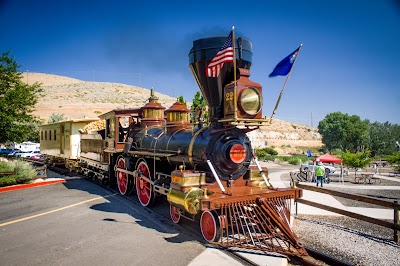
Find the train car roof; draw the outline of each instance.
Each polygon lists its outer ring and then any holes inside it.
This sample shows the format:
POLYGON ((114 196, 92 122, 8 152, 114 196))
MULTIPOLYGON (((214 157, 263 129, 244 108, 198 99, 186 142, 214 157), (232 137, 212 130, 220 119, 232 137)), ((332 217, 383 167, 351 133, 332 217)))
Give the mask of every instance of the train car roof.
POLYGON ((132 108, 128 109, 115 109, 103 114, 99 116, 99 118, 104 120, 107 119, 114 117, 125 115, 135 116, 139 116, 140 115, 142 111, 141 108, 132 108))
POLYGON ((52 125, 64 123, 73 123, 90 122, 88 123, 93 122, 101 119, 97 118, 84 118, 82 119, 77 119, 65 120, 52 123, 44 124, 42 126, 52 125))

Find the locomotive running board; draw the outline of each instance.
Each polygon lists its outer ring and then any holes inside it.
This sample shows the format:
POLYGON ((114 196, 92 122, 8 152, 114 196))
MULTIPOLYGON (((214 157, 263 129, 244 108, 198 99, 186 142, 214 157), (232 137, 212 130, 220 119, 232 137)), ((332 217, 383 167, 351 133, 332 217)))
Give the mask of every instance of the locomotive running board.
POLYGON ((219 218, 220 228, 220 238, 218 242, 212 242, 210 243, 225 247, 232 247, 236 248, 258 250, 268 252, 274 252, 286 255, 295 256, 302 258, 308 255, 305 249, 291 229, 289 224, 290 214, 288 207, 289 201, 286 197, 258 197, 253 200, 248 200, 240 202, 229 202, 225 203, 221 206, 219 218))

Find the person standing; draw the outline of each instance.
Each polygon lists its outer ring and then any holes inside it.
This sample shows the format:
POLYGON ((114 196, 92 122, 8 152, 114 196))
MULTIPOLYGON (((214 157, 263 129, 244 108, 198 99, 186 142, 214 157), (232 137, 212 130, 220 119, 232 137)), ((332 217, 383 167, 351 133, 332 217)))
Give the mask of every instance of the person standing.
POLYGON ((317 181, 316 185, 318 188, 318 184, 319 182, 321 183, 321 187, 323 187, 323 181, 325 173, 325 169, 320 161, 317 161, 315 169, 315 173, 317 181))
POLYGON ((378 168, 376 163, 374 163, 373 168, 374 170, 374 174, 377 174, 378 172, 378 168))

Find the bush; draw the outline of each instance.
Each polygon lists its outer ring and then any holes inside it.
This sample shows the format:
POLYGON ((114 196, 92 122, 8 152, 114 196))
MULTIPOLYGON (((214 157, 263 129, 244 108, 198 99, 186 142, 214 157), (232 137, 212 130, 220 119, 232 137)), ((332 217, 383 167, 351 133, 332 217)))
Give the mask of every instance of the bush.
POLYGON ((8 186, 18 184, 24 184, 31 183, 36 175, 36 170, 30 164, 23 161, 17 160, 13 160, 15 161, 5 162, 0 162, 0 172, 11 172, 15 171, 17 173, 14 175, 0 176, 0 187, 8 186))
POLYGON ((0 177, 0 187, 10 186, 13 185, 17 184, 16 180, 15 175, 10 175, 8 176, 4 176, 0 177))
POLYGON ((15 169, 14 165, 9 162, 0 161, 0 172, 9 172, 14 171, 14 167, 15 169))
POLYGON ((293 156, 289 158, 288 163, 294 165, 300 164, 299 163, 300 159, 296 156, 293 156))
POLYGON ((307 160, 307 157, 305 156, 277 156, 276 159, 280 161, 278 162, 286 162, 293 165, 297 165, 301 163, 302 162, 307 160))
POLYGON ((267 148, 269 147, 265 148, 264 148, 267 154, 272 155, 278 155, 278 152, 272 148, 267 148))
POLYGON ((277 151, 272 148, 266 147, 267 148, 256 149, 255 152, 256 155, 259 160, 266 160, 271 160, 269 155, 275 156, 279 153, 277 151), (268 156, 268 159, 267 158, 268 156))
POLYGON ((274 161, 276 157, 277 156, 271 155, 267 155, 265 158, 265 160, 272 161, 274 161))

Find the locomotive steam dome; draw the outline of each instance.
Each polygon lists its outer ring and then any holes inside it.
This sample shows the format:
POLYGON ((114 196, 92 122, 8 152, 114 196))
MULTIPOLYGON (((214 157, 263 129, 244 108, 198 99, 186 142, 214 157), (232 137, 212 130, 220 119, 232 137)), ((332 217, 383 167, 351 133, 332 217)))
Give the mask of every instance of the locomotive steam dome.
MULTIPOLYGON (((209 38, 205 38, 194 41, 193 46, 189 54, 189 60, 190 68, 199 87, 209 106, 209 113, 211 120, 216 120, 221 119, 223 115, 221 108, 223 100, 223 90, 225 86, 234 80, 233 63, 224 63, 218 78, 211 78, 206 76, 206 69, 209 63, 224 44, 226 37, 213 37, 209 38)), ((240 68, 250 70, 252 59, 252 44, 249 40, 242 38, 235 38, 235 48, 237 68, 240 68)))
POLYGON ((189 116, 190 111, 182 102, 178 101, 177 101, 167 110, 165 111, 167 119, 167 130, 170 132, 175 131, 179 129, 190 129, 191 127, 189 116))
POLYGON ((160 126, 164 124, 165 122, 164 117, 164 113, 165 107, 164 107, 159 103, 158 102, 158 97, 156 97, 153 89, 151 89, 151 95, 148 100, 147 104, 141 108, 143 112, 143 117, 141 121, 143 127, 150 126, 160 126))

